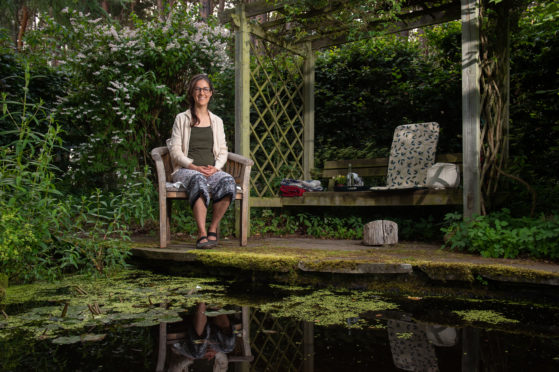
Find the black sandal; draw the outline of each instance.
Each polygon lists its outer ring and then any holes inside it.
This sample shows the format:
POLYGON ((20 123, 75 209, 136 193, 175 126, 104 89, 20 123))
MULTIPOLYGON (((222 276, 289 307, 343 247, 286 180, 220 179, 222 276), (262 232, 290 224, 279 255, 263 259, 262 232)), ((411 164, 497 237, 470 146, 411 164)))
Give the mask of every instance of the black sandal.
POLYGON ((208 249, 215 245, 213 241, 208 240, 208 237, 206 236, 201 236, 196 242, 196 249, 208 249), (207 241, 205 242, 200 242, 205 239, 207 241))
POLYGON ((208 237, 210 237, 211 236, 217 238, 214 240, 209 240, 208 238, 208 242, 210 242, 214 245, 217 245, 218 243, 218 233, 216 232, 208 232, 208 237))

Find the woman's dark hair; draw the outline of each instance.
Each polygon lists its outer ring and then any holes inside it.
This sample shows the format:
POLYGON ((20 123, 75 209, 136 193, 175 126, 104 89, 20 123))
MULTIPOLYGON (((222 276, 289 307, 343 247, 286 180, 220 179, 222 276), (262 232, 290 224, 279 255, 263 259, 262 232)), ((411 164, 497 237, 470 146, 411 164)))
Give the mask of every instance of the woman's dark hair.
POLYGON ((198 81, 205 80, 208 84, 211 92, 213 93, 214 89, 211 81, 207 75, 203 74, 198 74, 193 76, 190 81, 188 87, 188 93, 187 98, 191 114, 192 119, 190 125, 192 127, 198 124, 200 120, 196 112, 196 108, 195 104, 194 95, 195 94, 194 90, 198 81))

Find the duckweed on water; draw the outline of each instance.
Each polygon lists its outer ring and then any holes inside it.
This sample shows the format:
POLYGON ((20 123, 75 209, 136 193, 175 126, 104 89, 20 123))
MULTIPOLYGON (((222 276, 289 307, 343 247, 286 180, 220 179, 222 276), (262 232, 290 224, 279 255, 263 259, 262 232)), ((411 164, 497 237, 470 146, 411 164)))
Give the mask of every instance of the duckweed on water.
POLYGON ((347 324, 347 319, 359 317, 363 312, 389 310, 399 308, 396 304, 383 301, 373 296, 370 292, 358 291, 352 291, 341 295, 328 290, 317 290, 307 295, 301 296, 294 295, 275 302, 271 302, 260 306, 262 311, 269 312, 279 317, 291 317, 300 320, 317 323, 324 326, 345 324, 354 327, 361 327, 364 325, 359 322, 351 325, 347 324), (347 301, 349 297, 352 301, 347 301))
MULTIPOLYGON (((9 317, 0 322, 0 339, 8 339, 15 330, 23 331, 37 339, 52 339, 56 344, 102 340, 103 335, 89 334, 85 329, 117 322, 122 325, 143 327, 165 322, 180 321, 179 313, 187 310, 200 301, 217 304, 227 305, 229 300, 224 297, 225 288, 214 279, 173 277, 153 274, 143 271, 126 271, 111 277, 93 278, 89 276, 78 276, 67 277, 57 283, 40 283, 9 287, 3 306, 9 317)), ((263 311, 270 311, 277 316, 294 318, 326 325, 338 325, 361 328, 366 325, 363 321, 347 322, 350 318, 358 318, 363 312, 395 309, 398 305, 380 300, 370 292, 351 292, 337 293, 327 290, 321 290, 305 295, 299 293, 310 288, 279 285, 271 286, 293 294, 284 299, 253 306, 263 311)))
POLYGON ((509 323, 519 323, 519 321, 514 319, 509 319, 497 312, 490 310, 468 310, 464 311, 454 311, 454 313, 458 314, 464 321, 472 323, 477 322, 482 322, 490 324, 509 323))
POLYGON ((414 334, 410 332, 396 332, 396 337, 399 339, 410 339, 412 338, 414 334))

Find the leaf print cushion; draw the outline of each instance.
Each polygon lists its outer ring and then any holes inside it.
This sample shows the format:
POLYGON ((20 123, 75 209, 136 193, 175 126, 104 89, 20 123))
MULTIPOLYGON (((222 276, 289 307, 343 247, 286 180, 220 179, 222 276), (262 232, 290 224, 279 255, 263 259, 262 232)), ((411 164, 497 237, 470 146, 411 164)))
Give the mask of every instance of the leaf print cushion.
POLYGON ((435 162, 436 149, 438 141, 439 131, 439 124, 435 122, 420 123, 401 125, 395 129, 389 159, 387 175, 387 185, 379 187, 371 187, 371 190, 383 190, 425 187, 426 185, 427 171, 435 162))

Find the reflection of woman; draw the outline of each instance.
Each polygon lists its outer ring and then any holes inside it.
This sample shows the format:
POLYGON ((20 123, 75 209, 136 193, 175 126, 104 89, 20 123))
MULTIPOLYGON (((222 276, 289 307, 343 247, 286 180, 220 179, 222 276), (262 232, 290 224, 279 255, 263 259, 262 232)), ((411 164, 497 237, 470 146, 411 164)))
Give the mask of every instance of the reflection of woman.
POLYGON ((201 74, 193 77, 189 83, 188 94, 189 110, 181 113, 176 116, 169 145, 173 169, 172 177, 174 182, 182 182, 186 188, 189 196, 189 200, 198 228, 197 248, 210 248, 218 244, 217 228, 235 193, 235 181, 228 173, 221 171, 227 160, 227 148, 222 120, 207 109, 214 90, 210 80, 206 75, 201 74), (212 220, 206 231, 206 217, 210 199, 213 201, 213 209, 212 220))
POLYGON ((178 358, 175 362, 170 365, 169 371, 178 371, 183 370, 193 363, 194 359, 211 359, 215 357, 213 371, 227 371, 228 359, 226 355, 234 349, 236 340, 234 335, 233 328, 227 315, 223 314, 212 317, 209 323, 206 314, 206 303, 201 303, 196 306, 195 311, 191 318, 185 320, 186 324, 186 340, 174 343, 171 349, 178 358))

